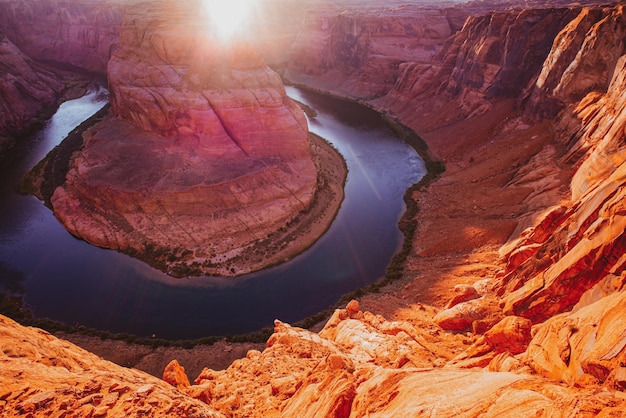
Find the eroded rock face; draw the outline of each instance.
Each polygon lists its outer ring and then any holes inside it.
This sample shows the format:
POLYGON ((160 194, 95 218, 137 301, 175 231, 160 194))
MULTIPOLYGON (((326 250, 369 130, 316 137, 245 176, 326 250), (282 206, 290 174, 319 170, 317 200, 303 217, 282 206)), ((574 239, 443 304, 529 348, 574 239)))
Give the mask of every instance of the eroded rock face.
MULTIPOLYGON (((570 102, 569 107, 563 111, 558 128, 562 130, 562 139, 568 143, 568 152, 563 158, 577 167, 571 182, 571 199, 568 205, 551 209, 543 222, 527 230, 515 244, 515 248, 533 248, 523 258, 517 250, 518 259, 508 265, 502 276, 508 293, 505 297, 508 311, 517 313, 537 321, 542 321, 575 305, 583 293, 608 276, 621 274, 625 269, 624 254, 626 250, 626 218, 624 214, 626 155, 625 132, 626 126, 625 97, 626 57, 615 60, 608 58, 613 68, 604 71, 612 74, 612 79, 606 88, 603 82, 587 84, 592 79, 585 79, 583 88, 579 83, 562 84, 560 91, 565 103, 570 102), (584 98, 577 100, 581 88, 592 90, 584 98)), ((589 29, 581 28, 585 36, 578 54, 566 65, 561 63, 562 75, 560 79, 575 79, 571 69, 576 69, 580 62, 596 62, 599 68, 605 68, 608 62, 594 59, 602 50, 604 58, 624 54, 622 43, 612 44, 596 43, 594 49, 590 46, 601 34, 606 26, 614 27, 618 33, 625 28, 622 7, 611 10, 583 10, 573 24, 566 27, 555 42, 554 54, 564 51, 563 39, 579 39, 575 34, 581 29, 580 20, 594 14, 606 16, 603 21, 589 29)), ((545 85, 538 79, 537 86, 545 85)))
MULTIPOLYGON (((319 335, 278 322, 264 352, 253 351, 224 371, 204 370, 192 386, 180 389, 190 396, 203 400, 219 411, 232 416, 273 416, 305 417, 328 416, 340 417, 428 415, 445 417, 461 413, 465 417, 533 416, 539 413, 591 416, 602 411, 618 411, 622 402, 607 393, 605 397, 595 396, 594 391, 568 388, 536 376, 519 373, 433 368, 431 360, 448 355, 437 342, 438 337, 405 323, 388 322, 382 317, 348 308, 337 311, 319 335)), ((522 325, 525 336, 530 328, 522 325)))
POLYGON ((108 62, 118 42, 122 13, 127 4, 113 0, 96 2, 79 0, 68 1, 52 0, 43 2, 35 0, 3 0, 0 4, 0 26, 8 37, 22 50, 33 59, 53 61, 59 63, 68 64, 88 70, 104 73, 108 62))
POLYGON ((2 366, 0 373, 0 415, 5 416, 52 416, 65 414, 69 411, 81 416, 130 416, 217 417, 223 416, 205 404, 183 395, 168 383, 142 372, 122 367, 104 360, 70 343, 56 338, 45 331, 21 326, 8 318, 0 315, 0 362, 2 366))
MULTIPOLYGON (((449 188, 447 206, 438 201, 427 208, 442 208, 448 224, 431 234, 442 242, 416 245, 408 257, 407 268, 426 269, 425 262, 438 262, 431 274, 458 274, 468 286, 446 311, 406 302, 393 314, 411 317, 412 321, 392 320, 362 310, 356 301, 336 312, 319 334, 278 322, 264 352, 252 351, 223 371, 205 369, 191 385, 179 365, 171 363, 164 377, 185 396, 199 399, 228 416, 401 416, 414 415, 483 417, 522 416, 622 416, 626 409, 623 392, 626 388, 625 290, 626 271, 624 189, 626 60, 622 41, 611 38, 610 33, 623 34, 622 7, 588 8, 578 7, 553 13, 561 25, 559 34, 546 31, 539 44, 549 48, 541 62, 529 63, 526 86, 489 65, 489 48, 472 52, 470 45, 494 46, 492 51, 505 51, 496 46, 508 39, 516 46, 511 52, 522 53, 523 48, 508 36, 507 25, 518 30, 552 19, 541 11, 513 11, 491 15, 493 19, 471 19, 458 36, 465 37, 468 45, 449 50, 415 79, 403 74, 397 90, 377 103, 417 130, 423 130, 447 162, 448 170, 429 192, 449 188), (448 333, 433 323, 445 319, 462 323, 456 328, 471 331, 448 333), (440 73, 441 62, 458 63, 457 82, 447 72, 440 73), (493 251, 488 267, 472 260, 478 251, 493 251), (441 126, 462 115, 471 116, 465 124, 441 126), (440 118, 435 105, 443 104, 454 110, 440 118), (470 203, 452 192, 471 188, 470 203), (421 307, 428 320, 420 322, 410 315, 421 307), (473 98, 470 108, 457 108, 459 98, 473 98), (481 160, 481 153, 494 148, 500 151, 486 154, 494 161, 481 160), (538 118, 558 112, 558 117, 537 123, 538 118), (429 105, 431 120, 420 119, 429 105), (457 86, 441 97, 443 86, 457 86), (413 99, 417 96, 430 99, 422 104, 413 99), (503 208, 489 206, 495 199, 503 208), (444 246, 448 252, 438 260, 444 246)), ((202 118, 183 118, 183 122, 172 122, 164 105, 133 113, 150 142, 172 144, 186 132, 200 145, 202 118)), ((51 356, 30 356, 32 345, 23 343, 19 332, 8 337, 4 357, 25 359, 20 368, 35 370, 51 356)), ((377 296, 380 303, 423 295, 406 295, 418 285, 411 281, 400 290, 377 296)), ((51 405, 51 392, 36 392, 28 405, 51 405)), ((9 396, 0 396, 0 406, 21 412, 9 396)), ((224 155, 239 151, 223 146, 224 155)), ((133 158, 142 153, 129 146, 133 158)), ((39 376, 27 375, 28 381, 39 381, 39 376)), ((431 226, 421 222, 418 233, 431 226)), ((145 394, 147 386, 135 390, 145 394)))
POLYGON ((259 245, 272 233, 288 223, 311 204, 317 188, 317 171, 310 155, 306 120, 300 108, 287 97, 280 78, 246 44, 221 45, 208 28, 199 2, 182 6, 172 2, 164 2, 147 16, 142 8, 129 11, 122 28, 119 49, 108 64, 113 117, 93 127, 85 136, 85 147, 75 159, 64 187, 57 189, 51 200, 56 215, 73 234, 97 245, 163 260, 164 253, 179 266, 172 271, 175 275, 207 272, 230 275, 260 268, 247 265, 241 254, 248 246, 259 245))
POLYGON ((29 126, 32 121, 42 109, 54 106, 58 97, 65 87, 65 83, 59 76, 43 65, 34 61, 27 56, 18 48, 0 30, 0 151, 14 144, 16 135, 29 126))
POLYGON ((401 113, 405 108, 416 110, 425 117, 432 118, 429 112, 435 103, 443 101, 447 108, 444 115, 435 116, 434 125, 440 125, 462 117, 468 117, 486 112, 493 100, 519 97, 532 79, 539 73, 552 45, 555 36, 578 12, 569 8, 539 8, 508 11, 497 11, 484 15, 470 16, 461 30, 448 40, 436 57, 430 62, 417 61, 402 63, 394 88, 386 98, 380 99, 384 107, 391 107, 401 113), (414 109, 415 105, 409 104, 417 99, 428 103, 423 110, 414 109), (438 99, 433 102, 433 94, 438 99))
POLYGON ((318 7, 309 11, 299 34, 292 47, 287 75, 289 79, 333 91, 333 93, 358 98, 371 98, 385 94, 394 85, 400 63, 409 60, 427 60, 438 50, 451 33, 450 24, 441 9, 433 7, 420 7, 405 4, 401 5, 375 6, 362 4, 357 7, 318 7))

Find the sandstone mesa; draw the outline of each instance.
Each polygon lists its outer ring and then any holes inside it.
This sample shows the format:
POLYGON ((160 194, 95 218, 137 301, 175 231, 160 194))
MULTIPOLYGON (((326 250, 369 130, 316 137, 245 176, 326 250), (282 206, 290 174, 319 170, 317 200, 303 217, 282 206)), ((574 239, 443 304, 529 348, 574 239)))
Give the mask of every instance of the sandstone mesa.
MULTIPOLYGON (((66 181, 58 187, 49 202, 57 217, 73 235, 98 246, 119 250, 138 257, 174 276, 209 274, 227 276, 243 274, 288 259, 311 245, 325 230, 340 206, 343 162, 321 156, 329 152, 323 142, 309 139, 307 124, 301 109, 287 97, 281 80, 245 40, 223 46, 211 31, 199 1, 183 5, 165 0, 149 5, 106 2, 91 14, 92 4, 81 3, 65 21, 66 4, 55 10, 81 42, 72 36, 50 43, 61 52, 55 59, 89 70, 106 72, 111 94, 111 116, 83 133, 83 145, 70 162, 66 181), (318 191, 318 183, 331 183, 323 174, 337 172, 337 185, 318 191), (300 238, 287 240, 287 234, 300 238)), ((42 47, 41 40, 56 36, 52 30, 37 37, 25 33, 27 24, 46 26, 52 17, 26 13, 23 7, 12 4, 6 8, 19 22, 12 35, 41 60, 53 53, 42 47)))
POLYGON ((279 321, 264 351, 253 350, 224 370, 203 370, 192 384, 179 364, 171 362, 164 376, 169 386, 137 371, 120 368, 40 331, 22 327, 7 319, 2 319, 3 388, 0 405, 8 414, 29 411, 47 415, 61 408, 115 406, 130 414, 142 411, 157 414, 165 408, 229 416, 461 416, 465 417, 572 416, 620 417, 626 410, 626 347, 625 343, 626 223, 624 187, 626 164, 626 50, 623 42, 626 25, 623 5, 520 8, 473 14, 473 4, 440 14, 472 15, 461 28, 417 16, 414 21, 431 23, 442 30, 401 32, 381 38, 376 30, 394 17, 393 10, 381 8, 374 16, 351 9, 345 14, 311 10, 305 22, 321 22, 319 26, 307 24, 294 45, 286 76, 312 87, 364 100, 422 134, 432 154, 445 162, 447 171, 426 190, 416 191, 413 196, 420 206, 419 223, 402 279, 379 294, 367 295, 335 313, 320 332, 297 329, 279 321), (90 398, 62 389, 87 367, 100 387, 80 389, 90 398), (388 41, 404 54, 394 64, 380 57, 379 51, 392 49, 388 41), (123 395, 111 395, 110 373, 128 388, 123 395), (398 46, 398 38, 414 39, 416 55, 398 46), (319 43, 310 62, 303 62, 308 43, 319 43), (418 52, 432 42, 432 58, 418 52), (345 47, 358 54, 346 61, 345 47))

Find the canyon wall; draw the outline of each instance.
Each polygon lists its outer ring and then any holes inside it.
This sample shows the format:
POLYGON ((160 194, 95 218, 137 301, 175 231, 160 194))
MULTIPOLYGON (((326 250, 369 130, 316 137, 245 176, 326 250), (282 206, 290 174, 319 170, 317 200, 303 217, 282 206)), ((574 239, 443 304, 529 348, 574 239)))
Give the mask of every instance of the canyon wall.
POLYGON ((79 84, 76 76, 59 68, 80 69, 104 74, 109 59, 118 42, 122 11, 125 4, 121 2, 102 2, 78 1, 69 3, 60 1, 41 2, 34 0, 11 1, 3 0, 0 4, 0 44, 2 60, 0 66, 0 151, 16 143, 17 139, 41 124, 64 98, 72 98, 79 94, 79 90, 71 90, 79 84))
POLYGON ((252 351, 224 371, 204 370, 192 385, 182 378, 177 363, 169 364, 164 377, 182 391, 234 416, 282 414, 289 416, 389 416, 415 413, 436 416, 620 416, 625 411, 623 392, 626 388, 624 326, 626 212, 623 208, 626 147, 624 19, 622 6, 513 10, 470 19, 433 60, 428 84, 420 71, 402 73, 390 96, 370 102, 422 133, 432 152, 446 163, 447 171, 424 192, 412 194, 423 211, 400 285, 391 285, 387 294, 363 296, 362 303, 391 316, 395 321, 361 311, 357 301, 338 311, 318 334, 279 323, 263 352, 252 351), (422 304, 425 299, 440 301, 439 309, 422 304))
POLYGON ((288 68, 285 74, 288 80, 331 91, 335 94, 366 99, 383 95, 394 85, 400 63, 412 59, 428 60, 441 46, 451 33, 450 23, 439 7, 404 5, 398 7, 361 5, 343 9, 336 6, 316 7, 308 12, 300 31, 291 48, 288 68))
POLYGON ((30 127, 33 121, 43 109, 54 107, 60 94, 65 88, 65 81, 60 79, 59 75, 44 65, 35 62, 27 56, 0 31, 0 151, 6 149, 15 144, 17 136, 30 127))
POLYGON ((108 61, 117 45, 123 9, 128 3, 114 0, 94 2, 90 1, 75 1, 69 2, 57 0, 42 2, 35 0, 2 0, 0 4, 0 25, 7 37, 19 47, 25 54, 34 59, 54 62, 101 73, 105 72, 108 61))

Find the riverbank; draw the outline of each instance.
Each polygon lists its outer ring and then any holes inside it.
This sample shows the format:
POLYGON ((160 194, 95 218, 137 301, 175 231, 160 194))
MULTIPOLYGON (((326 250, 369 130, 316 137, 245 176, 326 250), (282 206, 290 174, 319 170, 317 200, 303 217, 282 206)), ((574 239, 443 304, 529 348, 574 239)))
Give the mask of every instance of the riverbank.
MULTIPOLYGON (((190 377, 195 377, 204 366, 217 370, 225 368, 233 361, 244 356, 248 349, 262 350, 264 341, 270 336, 272 330, 262 330, 256 333, 227 340, 217 340, 209 344, 205 341, 174 342, 173 344, 161 344, 157 341, 145 341, 139 344, 133 343, 123 340, 103 339, 97 336, 91 336, 84 333, 55 333, 60 337, 122 365, 135 367, 158 376, 172 358, 178 359, 185 367, 190 377), (249 341, 242 343, 234 341, 249 341)), ((425 161, 429 171, 418 183, 412 185, 405 193, 406 210, 398 223, 404 237, 404 243, 389 264, 385 276, 376 282, 365 286, 347 294, 334 306, 338 307, 343 306, 351 299, 370 293, 375 294, 388 287, 393 281, 402 279, 404 266, 412 245, 418 209, 411 197, 416 190, 424 191, 428 186, 443 170, 441 163, 429 156, 427 145, 412 131, 395 118, 387 117, 386 121, 395 133, 418 152, 425 161)), ((331 308, 303 320, 293 325, 314 330, 320 330, 335 310, 331 308)), ((341 98, 349 102, 355 102, 346 98, 341 98)))
MULTIPOLYGON (((492 111, 473 117, 458 120, 450 124, 438 124, 430 117, 420 118, 418 112, 400 120, 419 133, 427 144, 432 155, 444 163, 447 170, 425 190, 414 190, 411 198, 419 208, 419 213, 415 216, 416 230, 410 252, 407 257, 402 278, 382 289, 380 293, 365 295, 359 299, 364 310, 379 313, 389 320, 406 321, 421 326, 433 326, 433 316, 458 294, 459 285, 473 285, 493 278, 504 268, 506 260, 501 258, 500 250, 509 239, 527 226, 521 220, 545 206, 556 203, 566 192, 567 167, 559 167, 561 173, 551 186, 552 192, 547 194, 550 199, 530 205, 527 198, 535 191, 530 187, 511 183, 519 169, 529 163, 541 150, 554 144, 553 134, 545 124, 529 125, 523 123, 513 101, 502 101, 494 104, 492 111)), ((556 153, 543 163, 559 166, 556 153)))
POLYGON ((337 214, 344 198, 344 188, 348 170, 346 163, 342 156, 330 143, 313 133, 309 133, 309 141, 312 158, 318 172, 317 189, 315 196, 310 206, 305 210, 299 213, 298 216, 261 241, 247 248, 232 262, 242 266, 238 269, 246 273, 260 270, 283 263, 307 250, 329 229, 337 214))

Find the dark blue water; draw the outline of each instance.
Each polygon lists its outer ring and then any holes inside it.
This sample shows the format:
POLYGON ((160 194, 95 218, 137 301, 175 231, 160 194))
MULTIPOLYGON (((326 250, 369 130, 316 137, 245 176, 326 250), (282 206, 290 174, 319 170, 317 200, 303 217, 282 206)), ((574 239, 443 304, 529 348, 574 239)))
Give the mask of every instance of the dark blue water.
POLYGON ((294 322, 330 307, 345 293, 373 282, 382 276, 389 261, 403 240, 396 224, 404 209, 403 192, 425 174, 424 164, 414 150, 394 135, 377 113, 358 105, 288 87, 290 96, 313 107, 319 115, 309 121, 310 129, 332 143, 345 157, 349 170, 345 191, 346 197, 335 221, 327 233, 305 253, 279 266, 234 279, 203 277, 174 279, 137 260, 114 251, 97 248, 74 238, 57 222, 50 210, 33 197, 17 195, 14 190, 20 178, 72 129, 104 104, 95 92, 64 104, 41 132, 23 146, 13 150, 0 169, 0 278, 19 281, 25 292, 25 302, 36 317, 46 317, 70 324, 80 324, 104 330, 173 339, 244 333, 272 325, 274 318, 294 322))

